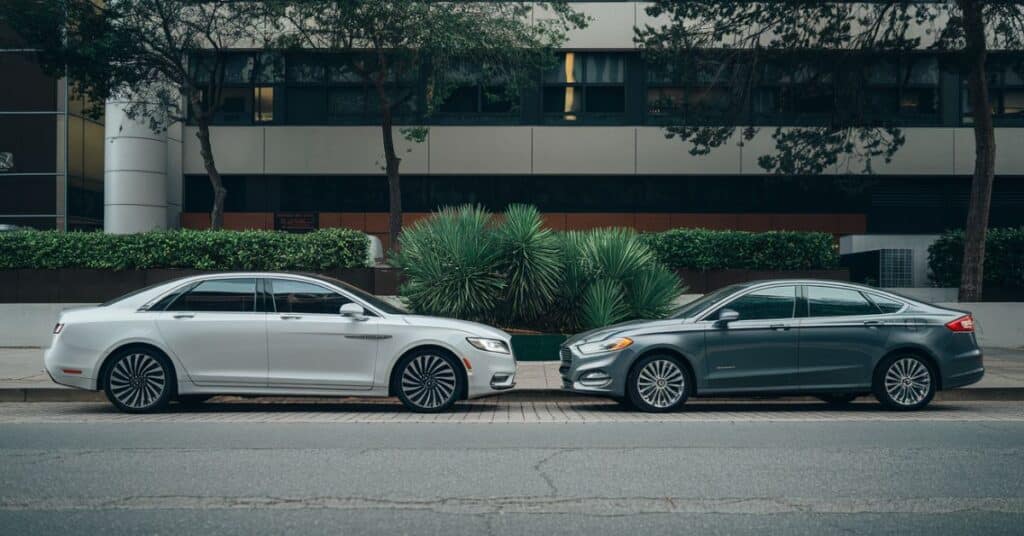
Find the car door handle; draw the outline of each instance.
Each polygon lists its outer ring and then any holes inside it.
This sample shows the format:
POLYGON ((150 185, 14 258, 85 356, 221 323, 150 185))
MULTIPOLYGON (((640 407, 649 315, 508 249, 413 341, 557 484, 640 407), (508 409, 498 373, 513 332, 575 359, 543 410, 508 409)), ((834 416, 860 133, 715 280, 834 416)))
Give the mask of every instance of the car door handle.
POLYGON ((295 320, 300 319, 303 317, 300 315, 280 315, 281 320, 295 320))
POLYGON ((194 318, 195 315, 190 313, 179 313, 173 315, 173 318, 178 319, 185 319, 194 318))
POLYGON ((785 331, 789 330, 792 326, 785 324, 771 324, 770 328, 777 331, 785 331))
POLYGON ((867 320, 869 321, 864 321, 863 324, 867 327, 872 328, 876 328, 884 324, 880 321, 874 320, 867 320))

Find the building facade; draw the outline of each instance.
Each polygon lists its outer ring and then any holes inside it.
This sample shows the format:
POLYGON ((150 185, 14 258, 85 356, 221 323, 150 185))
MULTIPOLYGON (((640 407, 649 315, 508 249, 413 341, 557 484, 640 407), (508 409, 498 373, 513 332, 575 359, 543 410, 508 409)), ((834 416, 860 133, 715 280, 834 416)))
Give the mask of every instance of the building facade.
MULTIPOLYGON (((489 98, 487 80, 470 83, 456 91, 435 116, 418 119, 415 99, 401 123, 430 125, 429 137, 419 144, 400 139, 403 204, 407 224, 444 205, 478 203, 497 211, 514 202, 537 204, 552 228, 573 229, 620 225, 653 231, 682 226, 762 231, 775 229, 824 231, 837 235, 933 235, 964 224, 975 151, 962 78, 947 57, 925 51, 870 59, 864 66, 869 85, 857 104, 880 121, 901 126, 906 142, 889 164, 875 158, 872 175, 862 175, 860 165, 841 163, 814 177, 781 177, 764 172, 757 160, 772 151, 775 127, 817 125, 836 110, 838 84, 796 85, 783 64, 754 91, 744 125, 763 127, 751 141, 735 140, 702 157, 689 154, 689 145, 664 136, 670 109, 715 109, 717 90, 662 75, 647 62, 634 43, 634 26, 649 22, 643 2, 575 2, 593 20, 588 28, 573 32, 560 55, 561 66, 544 75, 513 104, 489 98)), ((388 202, 379 129, 370 92, 339 70, 330 56, 240 49, 228 69, 222 109, 212 130, 214 154, 228 190, 225 225, 230 228, 286 229, 297 222, 310 227, 353 226, 386 240, 388 202)), ((207 227, 212 196, 193 125, 177 125, 163 133, 151 133, 123 117, 116 102, 108 106, 106 132, 106 228, 117 233, 164 227, 207 227)), ((998 157, 991 221, 992 226, 1024 225, 1024 75, 1020 56, 993 53, 993 95, 998 157)), ((58 212, 47 205, 33 210, 58 212)))
POLYGON ((45 74, 37 65, 31 45, 17 45, 12 32, 0 26, 0 42, 11 44, 0 48, 0 225, 63 230, 91 230, 103 228, 104 195, 104 126, 102 118, 87 113, 86 103, 69 95, 66 80, 45 74))

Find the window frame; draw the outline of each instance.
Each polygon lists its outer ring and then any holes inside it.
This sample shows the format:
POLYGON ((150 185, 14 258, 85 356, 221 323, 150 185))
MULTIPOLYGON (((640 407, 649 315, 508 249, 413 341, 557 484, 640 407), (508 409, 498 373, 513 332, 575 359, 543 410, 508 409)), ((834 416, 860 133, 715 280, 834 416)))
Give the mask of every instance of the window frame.
MULTIPOLYGON (((696 321, 707 321, 718 322, 717 318, 710 318, 716 316, 721 310, 729 308, 729 305, 738 300, 751 294, 762 291, 786 287, 793 287, 794 291, 794 303, 790 318, 746 319, 752 322, 757 322, 777 320, 793 320, 799 318, 800 301, 802 293, 800 289, 801 285, 796 283, 780 283, 771 285, 757 286, 743 290, 723 302, 713 306, 707 311, 699 315, 696 321)), ((741 316, 737 322, 746 320, 741 316)))
POLYGON ((275 276, 263 278, 263 288, 265 293, 266 299, 269 303, 268 312, 278 314, 314 315, 331 316, 340 316, 340 311, 332 313, 297 312, 279 311, 277 305, 274 288, 274 281, 276 280, 309 285, 341 297, 348 300, 348 303, 358 303, 350 296, 346 294, 318 283, 296 279, 275 276))
POLYGON ((884 314, 895 314, 893 313, 882 313, 881 309, 872 301, 865 291, 855 287, 850 287, 839 285, 833 285, 818 283, 802 284, 801 294, 803 298, 803 309, 801 318, 809 320, 814 319, 824 319, 869 316, 878 316, 884 314), (875 312, 870 313, 864 313, 837 315, 817 316, 812 315, 809 291, 811 287, 826 288, 846 291, 858 294, 875 312))
POLYGON ((209 277, 196 280, 162 295, 151 302, 153 306, 172 294, 177 294, 174 298, 167 303, 162 310, 163 312, 196 313, 239 314, 265 314, 261 305, 260 278, 255 276, 237 275, 225 275, 227 276, 209 277), (254 284, 253 299, 253 311, 210 311, 184 310, 172 311, 171 307, 204 283, 225 280, 253 280, 254 284))
POLYGON ((580 124, 621 125, 628 124, 629 104, 631 95, 630 86, 630 69, 629 52, 617 51, 584 50, 562 50, 557 53, 559 59, 557 68, 564 72, 565 68, 565 59, 568 54, 573 54, 574 65, 579 65, 579 78, 571 82, 567 81, 549 82, 547 78, 550 72, 541 73, 538 86, 540 124, 554 124, 567 125, 580 124), (621 59, 623 76, 621 82, 587 82, 587 56, 612 56, 621 59), (622 112, 588 112, 589 88, 623 88, 622 112), (549 112, 545 110, 545 93, 551 88, 559 88, 563 90, 571 88, 580 96, 579 112, 549 112))

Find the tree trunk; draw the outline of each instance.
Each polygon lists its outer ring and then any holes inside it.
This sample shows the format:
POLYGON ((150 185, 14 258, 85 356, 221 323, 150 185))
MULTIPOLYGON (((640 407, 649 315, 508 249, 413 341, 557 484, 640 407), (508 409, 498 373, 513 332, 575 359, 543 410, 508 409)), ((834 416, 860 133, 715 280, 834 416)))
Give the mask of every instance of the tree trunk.
POLYGON ((389 250, 398 250, 398 239, 402 226, 402 209, 400 175, 399 170, 401 158, 397 156, 393 136, 393 120, 390 106, 384 101, 386 97, 382 96, 382 120, 381 124, 386 165, 385 169, 388 181, 389 199, 389 250))
POLYGON ((210 138, 209 123, 204 119, 199 119, 197 123, 197 137, 200 143, 200 153, 213 190, 214 198, 210 214, 210 229, 218 230, 223 227, 224 204, 227 192, 214 160, 210 138))
POLYGON ((960 302, 980 301, 982 296, 986 239, 994 178, 995 155, 996 147, 985 64, 987 53, 987 47, 983 14, 984 3, 971 0, 960 0, 966 41, 965 58, 968 69, 968 91, 972 109, 976 156, 964 238, 964 250, 959 297, 960 302))

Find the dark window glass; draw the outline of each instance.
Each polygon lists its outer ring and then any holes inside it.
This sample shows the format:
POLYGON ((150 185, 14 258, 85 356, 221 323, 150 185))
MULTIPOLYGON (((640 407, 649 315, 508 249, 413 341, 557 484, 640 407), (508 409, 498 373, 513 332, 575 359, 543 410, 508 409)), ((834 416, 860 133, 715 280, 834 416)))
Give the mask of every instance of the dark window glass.
POLYGON ((809 317, 817 317, 860 315, 878 314, 878 310, 858 291, 831 287, 807 286, 807 298, 809 306, 809 317))
POLYGON ((10 52, 0 52, 0 73, 4 74, 0 79, 0 110, 7 111, 52 111, 58 108, 57 97, 57 80, 47 76, 36 63, 33 54, 10 52))
MULTIPOLYGON (((796 290, 796 286, 783 286, 753 291, 725 305, 723 309, 730 309, 739 312, 739 320, 755 320, 792 318, 794 314, 796 290)), ((711 316, 716 319, 721 310, 711 316)))
POLYGON ((625 110, 625 86, 600 86, 587 88, 586 109, 587 112, 596 113, 623 113, 625 110))
POLYGON ((337 293, 318 285, 296 281, 277 279, 273 279, 272 284, 273 296, 277 313, 329 314, 339 314, 341 306, 351 302, 351 300, 337 293))
POLYGON ((441 113, 472 113, 478 111, 478 98, 479 86, 464 86, 455 89, 440 107, 441 113))
POLYGON ((5 171, 9 173, 53 173, 56 169, 59 155, 57 141, 58 124, 56 115, 0 115, 0 152, 12 154, 9 163, 4 163, 13 167, 5 171))
MULTIPOLYGON (((59 179, 52 176, 5 176, 0 173, 0 215, 8 215, 55 214, 57 209, 57 187, 59 179)), ((0 220, 0 223, 11 223, 5 220, 0 220)))
POLYGON ((255 279, 219 279, 205 281, 201 283, 173 303, 167 310, 174 311, 217 312, 255 312, 255 279))
POLYGON ((291 124, 322 124, 326 116, 326 100, 325 89, 321 87, 306 88, 302 87, 288 87, 286 97, 286 106, 287 122, 291 124))
POLYGON ((221 102, 217 114, 217 118, 221 123, 234 124, 249 123, 252 116, 253 104, 253 90, 248 87, 238 87, 236 88, 223 88, 221 91, 221 102))
POLYGON ((882 313, 893 313, 902 309, 905 304, 890 298, 876 294, 870 294, 870 298, 882 313))

